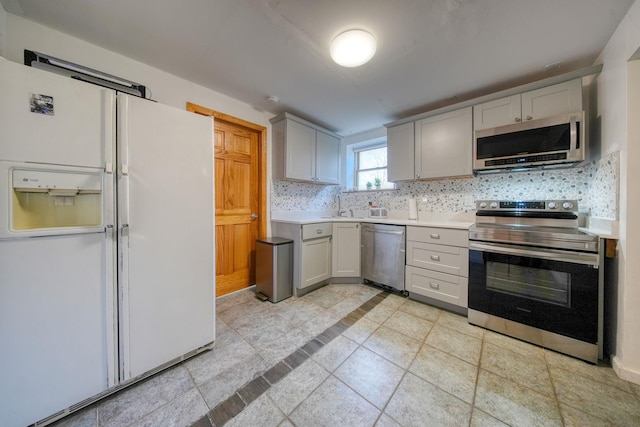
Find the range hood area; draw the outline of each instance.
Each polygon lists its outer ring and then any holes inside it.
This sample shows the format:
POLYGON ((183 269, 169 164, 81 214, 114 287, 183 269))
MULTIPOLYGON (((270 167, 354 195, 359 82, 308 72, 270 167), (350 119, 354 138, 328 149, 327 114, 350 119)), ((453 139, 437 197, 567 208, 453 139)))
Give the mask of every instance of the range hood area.
POLYGON ((574 114, 562 115, 476 131, 474 135, 473 151, 474 155, 474 173, 492 173, 518 170, 571 167, 581 164, 586 159, 585 112, 581 112, 574 114))

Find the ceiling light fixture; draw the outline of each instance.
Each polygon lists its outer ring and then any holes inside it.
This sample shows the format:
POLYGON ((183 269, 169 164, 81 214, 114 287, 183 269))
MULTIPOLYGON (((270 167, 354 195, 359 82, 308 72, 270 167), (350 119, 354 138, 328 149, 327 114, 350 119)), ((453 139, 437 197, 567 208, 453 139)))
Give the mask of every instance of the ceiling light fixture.
POLYGON ((364 64, 370 60, 374 55, 376 51, 376 39, 368 32, 363 30, 355 29, 346 31, 338 35, 331 43, 330 52, 331 58, 338 64, 345 67, 356 67, 364 64))

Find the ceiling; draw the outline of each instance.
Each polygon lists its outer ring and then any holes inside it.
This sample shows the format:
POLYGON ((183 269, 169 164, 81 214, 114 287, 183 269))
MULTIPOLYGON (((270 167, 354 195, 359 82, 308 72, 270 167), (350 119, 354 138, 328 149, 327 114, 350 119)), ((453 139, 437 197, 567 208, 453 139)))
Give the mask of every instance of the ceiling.
POLYGON ((634 0, 134 0, 1 0, 5 10, 121 54, 245 102, 269 113, 291 112, 346 136, 379 127, 385 123, 499 90, 592 65, 634 0), (358 68, 343 68, 333 63, 329 56, 329 42, 342 31, 356 27, 371 30, 378 42, 378 51, 370 62, 358 68), (279 97, 279 103, 268 102, 270 96, 279 97))

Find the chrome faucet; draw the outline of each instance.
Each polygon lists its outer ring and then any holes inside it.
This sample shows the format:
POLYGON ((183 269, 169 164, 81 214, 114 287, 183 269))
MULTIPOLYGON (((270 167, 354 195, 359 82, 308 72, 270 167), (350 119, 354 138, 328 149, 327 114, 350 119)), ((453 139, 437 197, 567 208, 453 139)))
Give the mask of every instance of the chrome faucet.
POLYGON ((338 205, 338 216, 342 216, 342 215, 347 212, 343 210, 341 208, 341 201, 340 194, 337 194, 336 197, 338 205))

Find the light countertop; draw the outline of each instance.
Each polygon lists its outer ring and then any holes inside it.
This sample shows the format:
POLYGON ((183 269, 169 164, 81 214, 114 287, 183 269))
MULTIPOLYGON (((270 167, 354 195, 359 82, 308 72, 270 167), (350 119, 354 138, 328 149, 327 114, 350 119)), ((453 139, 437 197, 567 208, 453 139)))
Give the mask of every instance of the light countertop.
MULTIPOLYGON (((363 215, 365 211, 355 211, 353 216, 337 216, 335 211, 313 211, 307 212, 275 211, 271 213, 271 222, 298 224, 301 225, 306 224, 332 222, 349 222, 372 223, 427 227, 435 227, 457 229, 467 229, 475 223, 475 211, 444 214, 420 213, 417 220, 408 220, 408 212, 394 212, 386 218, 374 218, 363 215)), ((618 221, 595 218, 589 218, 585 227, 579 227, 580 230, 603 238, 618 239, 618 221)))
POLYGON ((407 214, 401 212, 386 218, 377 218, 360 215, 356 212, 353 217, 349 216, 338 216, 334 213, 312 212, 272 212, 271 221, 280 223, 305 224, 327 222, 347 222, 374 223, 428 227, 435 227, 461 229, 468 229, 475 221, 475 217, 473 212, 449 214, 421 214, 417 220, 409 220, 407 214))

